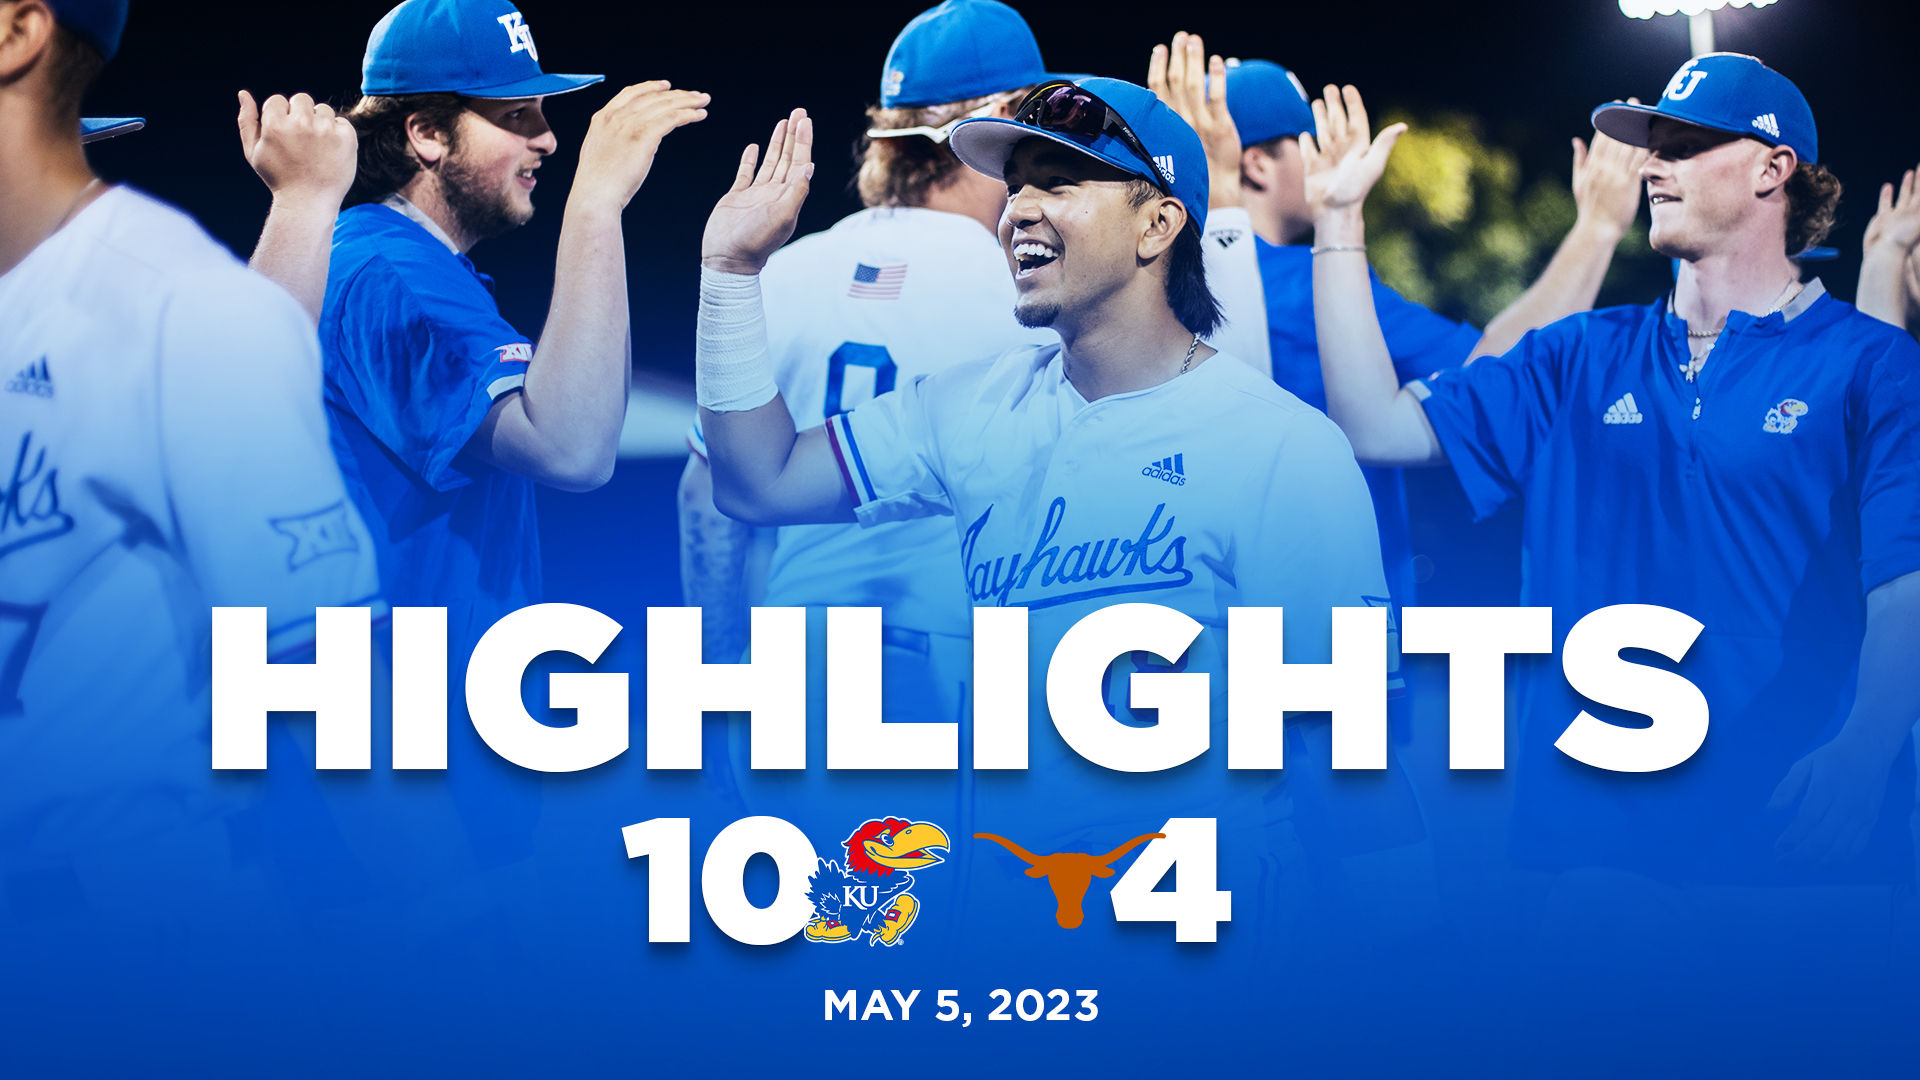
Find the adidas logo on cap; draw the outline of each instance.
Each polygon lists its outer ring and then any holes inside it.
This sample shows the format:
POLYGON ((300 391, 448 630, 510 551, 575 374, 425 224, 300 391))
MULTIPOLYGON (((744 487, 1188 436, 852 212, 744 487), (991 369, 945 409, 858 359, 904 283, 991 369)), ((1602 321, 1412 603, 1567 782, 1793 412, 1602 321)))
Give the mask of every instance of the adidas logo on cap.
POLYGON ((1639 411, 1632 392, 1628 392, 1609 407, 1603 418, 1604 424, 1640 424, 1643 420, 1643 416, 1639 411))
POLYGON ((44 357, 20 370, 13 379, 8 382, 5 389, 8 393, 24 394, 50 399, 55 395, 46 359, 44 357))
POLYGON ((1160 170, 1169 184, 1176 183, 1174 160, 1171 155, 1155 156, 1152 161, 1160 170))
POLYGON ((1780 131, 1775 114, 1769 113, 1754 117, 1752 127, 1777 140, 1780 136, 1780 131))

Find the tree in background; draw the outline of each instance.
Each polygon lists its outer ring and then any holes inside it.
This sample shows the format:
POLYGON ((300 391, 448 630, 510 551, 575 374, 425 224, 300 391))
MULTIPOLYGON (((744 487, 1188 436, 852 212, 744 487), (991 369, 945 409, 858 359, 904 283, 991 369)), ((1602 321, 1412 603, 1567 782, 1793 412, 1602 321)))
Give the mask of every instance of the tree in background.
MULTIPOLYGON (((1519 157, 1513 150, 1487 142, 1475 117, 1450 111, 1417 117, 1403 112, 1389 115, 1380 126, 1405 121, 1410 128, 1395 147, 1383 177, 1365 206, 1370 261, 1384 282, 1409 299, 1455 319, 1481 326, 1518 298, 1536 278, 1576 218, 1576 206, 1565 176, 1558 171, 1538 177, 1524 187, 1519 157)), ((1602 302, 1647 302, 1670 283, 1665 261, 1649 248, 1644 214, 1622 239, 1602 290, 1602 302)))

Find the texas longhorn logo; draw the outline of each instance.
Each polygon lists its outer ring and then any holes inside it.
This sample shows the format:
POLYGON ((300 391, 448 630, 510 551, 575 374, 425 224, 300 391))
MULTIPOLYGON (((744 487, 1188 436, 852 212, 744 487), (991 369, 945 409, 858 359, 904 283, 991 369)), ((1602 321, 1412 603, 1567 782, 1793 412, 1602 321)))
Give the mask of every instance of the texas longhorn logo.
POLYGON ((921 902, 909 892, 916 881, 910 871, 936 865, 944 860, 931 849, 948 850, 951 841, 935 824, 889 817, 865 821, 842 845, 847 849, 847 866, 823 858, 810 880, 808 895, 816 914, 803 933, 807 941, 832 943, 856 941, 865 936, 869 944, 894 946, 916 920, 921 902))
POLYGON ((1056 900, 1055 920, 1064 929, 1077 929, 1084 920, 1084 899, 1094 877, 1112 877, 1116 872, 1111 865, 1143 843, 1165 837, 1165 832, 1140 835, 1102 856, 1071 852, 1036 855, 1008 838, 990 833, 976 833, 973 837, 997 842, 1028 865, 1027 876, 1047 879, 1056 900))

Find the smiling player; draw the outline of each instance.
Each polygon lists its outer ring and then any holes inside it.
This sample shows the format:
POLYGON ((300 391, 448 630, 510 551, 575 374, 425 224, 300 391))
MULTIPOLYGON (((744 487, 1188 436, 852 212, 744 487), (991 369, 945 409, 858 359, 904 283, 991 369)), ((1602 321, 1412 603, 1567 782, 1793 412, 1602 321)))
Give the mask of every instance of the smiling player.
MULTIPOLYGON (((525 18, 506 0, 406 0, 379 21, 367 42, 360 99, 346 112, 357 133, 357 167, 347 208, 335 223, 319 330, 333 446, 353 500, 373 529, 385 590, 395 604, 447 608, 450 655, 466 655, 494 620, 540 599, 540 560, 534 490, 538 484, 574 491, 594 489, 611 477, 626 404, 630 353, 622 213, 647 176, 661 139, 677 127, 705 118, 706 96, 654 82, 627 87, 595 115, 583 144, 561 224, 552 301, 538 346, 500 316, 491 282, 466 255, 476 244, 526 223, 534 215, 539 169, 559 145, 542 112, 547 98, 599 82, 602 76, 546 74, 525 18)), ((449 774, 455 796, 502 862, 528 852, 537 788, 483 747, 470 730, 449 742, 449 774)), ((332 216, 326 198, 276 199, 263 240, 285 240, 283 269, 326 254, 307 215, 332 216)), ((315 157, 336 153, 339 140, 311 139, 306 144, 315 157)), ((284 280, 298 294, 314 275, 305 270, 284 280)))
MULTIPOLYGON (((699 393, 718 506, 755 523, 954 518, 970 603, 1028 607, 1038 692, 1053 645, 1080 617, 1111 604, 1142 600, 1182 610, 1205 628, 1177 666, 1218 672, 1228 606, 1286 605, 1289 660, 1326 660, 1329 608, 1386 602, 1371 511, 1352 453, 1331 423, 1243 363, 1200 344, 1219 319, 1200 256, 1208 177, 1198 136, 1146 89, 1108 78, 1043 84, 1007 120, 975 119, 956 127, 951 145, 969 166, 1004 180, 1009 201, 999 229, 1022 323, 1057 330, 1060 344, 1016 348, 909 381, 816 429, 797 433, 768 368, 758 272, 792 228, 810 176, 811 125, 800 111, 778 129, 756 176, 750 147, 732 190, 713 211, 704 240, 698 363, 699 393)), ((1190 768, 1147 774, 1103 771, 1037 730, 1029 773, 983 777, 978 820, 984 828, 1018 818, 1042 850, 1105 850, 1180 813, 1220 814, 1224 849, 1265 852, 1273 776, 1226 769, 1218 756, 1190 768)), ((1128 716, 1128 670, 1165 670, 1163 661, 1119 660, 1107 706, 1128 716)), ((1222 873, 1257 893, 1252 860, 1222 857, 1222 873)), ((983 887, 1016 887, 1027 867, 1010 863, 1003 874, 982 873, 983 887)))
MULTIPOLYGON (((1840 185, 1820 166, 1813 114, 1794 84, 1748 55, 1712 54, 1686 63, 1655 107, 1616 103, 1595 110, 1597 128, 1653 154, 1642 171, 1651 201, 1652 246, 1680 262, 1675 289, 1653 305, 1577 315, 1530 334, 1509 354, 1401 388, 1372 312, 1360 208, 1398 132, 1391 127, 1368 147, 1366 116, 1352 88, 1316 106, 1326 152, 1303 140, 1319 250, 1314 273, 1320 351, 1331 411, 1368 464, 1450 464, 1481 516, 1512 498, 1525 498, 1526 603, 1553 606, 1557 634, 1602 605, 1639 602, 1678 608, 1706 624, 1680 668, 1711 703, 1712 729, 1703 748, 1680 768, 1635 778, 1599 772, 1555 750, 1554 742, 1583 705, 1549 668, 1527 677, 1512 847, 1524 864, 1583 873, 1561 879, 1568 897, 1591 884, 1585 868, 1606 868, 1609 897, 1585 914, 1613 920, 1680 918, 1694 933, 1715 923, 1705 912, 1780 901, 1730 886, 1872 886, 1907 879, 1911 855, 1904 836, 1912 768, 1907 739, 1920 705, 1909 662, 1920 636, 1920 480, 1912 466, 1920 436, 1920 350, 1911 338, 1828 296, 1818 279, 1803 284, 1790 256, 1818 242, 1831 225, 1840 185)), ((1581 941, 1609 940, 1589 922, 1581 941)))

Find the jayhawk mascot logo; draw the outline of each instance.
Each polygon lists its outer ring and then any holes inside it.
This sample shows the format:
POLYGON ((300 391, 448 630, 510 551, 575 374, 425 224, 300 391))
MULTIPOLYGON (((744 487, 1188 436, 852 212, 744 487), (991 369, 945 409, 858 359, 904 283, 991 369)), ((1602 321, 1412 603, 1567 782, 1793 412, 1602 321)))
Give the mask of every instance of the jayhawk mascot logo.
POLYGON ((1763 430, 1768 433, 1788 434, 1794 431, 1800 418, 1808 414, 1809 408, 1804 402, 1790 398, 1784 400, 1769 410, 1764 419, 1763 430))
POLYGON ((870 944, 896 945, 917 917, 920 904, 910 891, 915 881, 911 871, 943 862, 931 849, 949 849, 950 841, 941 829, 931 823, 890 817, 865 821, 843 844, 847 851, 847 866, 823 858, 810 880, 808 895, 816 914, 803 931, 807 941, 830 943, 856 941, 865 936, 870 944))

